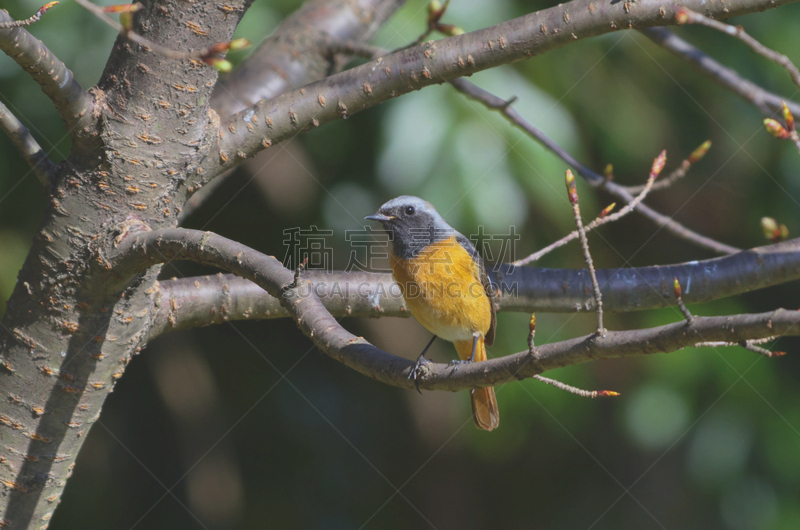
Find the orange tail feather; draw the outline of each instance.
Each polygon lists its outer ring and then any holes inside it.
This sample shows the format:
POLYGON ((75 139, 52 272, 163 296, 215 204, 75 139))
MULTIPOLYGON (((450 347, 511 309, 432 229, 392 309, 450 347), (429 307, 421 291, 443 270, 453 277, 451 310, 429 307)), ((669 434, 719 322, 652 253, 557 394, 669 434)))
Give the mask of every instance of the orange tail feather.
POLYGON ((471 401, 473 416, 473 420, 477 428, 484 430, 490 431, 499 426, 499 412, 494 388, 479 388, 471 391, 471 401))
MULTIPOLYGON (((484 430, 491 431, 499 426, 499 411, 494 388, 479 388, 471 390, 471 401, 473 416, 473 420, 477 428, 484 430)), ((466 360, 472 355, 472 341, 460 341, 454 343, 460 358, 466 360)), ((475 357, 475 362, 485 361, 487 357, 483 338, 480 338, 476 346, 475 357)))

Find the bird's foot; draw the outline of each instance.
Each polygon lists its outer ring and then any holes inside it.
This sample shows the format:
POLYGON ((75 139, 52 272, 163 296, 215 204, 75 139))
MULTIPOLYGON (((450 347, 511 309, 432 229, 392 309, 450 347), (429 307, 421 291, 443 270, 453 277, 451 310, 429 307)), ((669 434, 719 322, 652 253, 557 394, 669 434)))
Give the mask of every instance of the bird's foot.
POLYGON ((456 373, 458 369, 461 365, 468 364, 470 364, 474 362, 473 360, 454 360, 447 364, 454 367, 453 373, 456 373))
POLYGON ((418 358, 412 369, 409 374, 408 378, 409 380, 413 379, 416 390, 421 394, 419 387, 419 380, 421 376, 420 371, 421 367, 432 363, 425 358, 423 352, 418 358))

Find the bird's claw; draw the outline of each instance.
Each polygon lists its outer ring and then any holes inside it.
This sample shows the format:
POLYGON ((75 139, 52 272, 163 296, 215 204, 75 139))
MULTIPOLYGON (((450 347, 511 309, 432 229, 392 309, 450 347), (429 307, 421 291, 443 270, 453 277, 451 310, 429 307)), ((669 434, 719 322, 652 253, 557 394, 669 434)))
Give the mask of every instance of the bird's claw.
POLYGON ((471 360, 454 360, 447 364, 454 367, 453 373, 457 373, 458 367, 464 364, 470 364, 474 362, 471 360))
POLYGON ((416 390, 421 394, 421 392, 419 388, 420 370, 421 367, 431 363, 424 356, 424 354, 421 354, 412 368, 409 374, 408 379, 409 380, 413 379, 416 390))

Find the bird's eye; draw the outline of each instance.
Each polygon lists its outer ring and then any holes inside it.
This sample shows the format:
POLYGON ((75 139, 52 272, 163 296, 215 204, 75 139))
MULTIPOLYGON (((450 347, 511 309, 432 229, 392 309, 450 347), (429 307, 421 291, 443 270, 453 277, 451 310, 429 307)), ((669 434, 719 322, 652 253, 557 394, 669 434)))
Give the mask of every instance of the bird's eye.
POLYGON ((414 206, 407 206, 405 209, 405 214, 410 216, 415 214, 415 210, 414 206))

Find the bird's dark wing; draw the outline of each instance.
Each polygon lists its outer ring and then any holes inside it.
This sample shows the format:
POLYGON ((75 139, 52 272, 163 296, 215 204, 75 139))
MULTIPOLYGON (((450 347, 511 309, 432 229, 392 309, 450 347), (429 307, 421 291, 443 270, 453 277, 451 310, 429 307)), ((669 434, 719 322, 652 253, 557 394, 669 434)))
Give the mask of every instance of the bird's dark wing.
POLYGON ((494 343, 496 324, 496 312, 494 300, 495 296, 495 291, 486 271, 486 267, 482 258, 475 247, 470 240, 460 233, 456 232, 456 241, 464 247, 471 256, 474 262, 478 265, 480 272, 480 279, 489 302, 491 310, 491 325, 485 337, 485 345, 490 346, 494 343))

